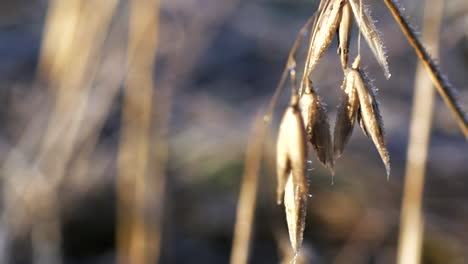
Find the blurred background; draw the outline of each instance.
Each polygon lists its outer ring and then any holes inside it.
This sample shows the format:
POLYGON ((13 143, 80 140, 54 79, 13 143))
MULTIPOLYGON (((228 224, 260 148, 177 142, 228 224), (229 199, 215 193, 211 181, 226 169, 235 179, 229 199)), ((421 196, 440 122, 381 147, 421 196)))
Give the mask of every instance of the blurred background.
MULTIPOLYGON (((0 263, 79 264, 142 263, 190 263, 229 263, 247 140, 257 112, 267 105, 281 76, 288 54, 301 27, 318 7, 318 1, 308 0, 155 0, 120 1, 116 0, 1 0, 0 5, 0 154, 1 167, 0 263)), ((382 1, 364 0, 370 7, 387 48, 391 77, 387 81, 368 47, 363 41, 362 62, 377 88, 393 172, 387 181, 384 167, 372 142, 356 127, 342 158, 337 161, 333 185, 330 173, 314 158, 310 167, 310 194, 303 252, 304 263, 394 263, 397 249, 402 191, 417 59, 382 1)), ((454 119, 436 94, 424 192, 424 218, 423 263, 459 264, 468 262, 468 146, 454 119)), ((287 88, 278 102, 268 136, 260 175, 249 263, 279 263, 290 250, 283 207, 275 205, 275 140, 280 117, 288 102, 289 92, 287 88)), ((458 92, 459 103, 468 106, 468 3, 464 0, 446 0, 440 35, 440 66, 458 92)), ((335 41, 312 76, 334 124, 343 77, 335 41)), ((420 32, 425 0, 401 0, 409 20, 420 32)), ((297 55, 300 71, 305 58, 307 41, 302 41, 297 55)), ((357 31, 354 27, 350 58, 357 53, 357 31)))

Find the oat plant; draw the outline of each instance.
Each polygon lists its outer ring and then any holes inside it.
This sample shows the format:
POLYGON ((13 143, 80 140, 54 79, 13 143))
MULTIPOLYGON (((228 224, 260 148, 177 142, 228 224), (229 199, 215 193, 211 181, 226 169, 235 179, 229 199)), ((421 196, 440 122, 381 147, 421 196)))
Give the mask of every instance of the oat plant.
MULTIPOLYGON (((275 104, 289 76, 292 88, 290 104, 285 111, 279 129, 277 144, 277 203, 284 202, 291 246, 294 252, 293 263, 299 252, 302 244, 308 194, 308 175, 305 168, 307 160, 312 159, 308 155, 309 145, 313 148, 318 160, 333 174, 335 161, 342 155, 356 123, 361 127, 362 131, 374 144, 386 169, 387 179, 390 174, 390 157, 385 144, 383 122, 376 97, 376 90, 361 66, 361 37, 362 35, 388 80, 391 76, 382 39, 375 25, 369 7, 364 6, 361 0, 322 0, 317 11, 303 27, 290 52, 282 77, 271 102, 269 110, 264 119, 270 122, 275 104), (326 109, 313 83, 312 73, 320 62, 335 36, 338 40, 338 58, 343 70, 343 85, 337 91, 342 94, 339 106, 332 140, 326 109), (310 38, 303 73, 298 85, 296 54, 299 43, 305 33, 310 30, 310 38), (349 59, 350 34, 354 24, 359 28, 358 47, 357 54, 350 66, 349 59)), ((466 116, 457 103, 450 86, 425 50, 393 1, 385 0, 386 4, 429 72, 444 100, 456 118, 466 137, 467 129, 466 116)))

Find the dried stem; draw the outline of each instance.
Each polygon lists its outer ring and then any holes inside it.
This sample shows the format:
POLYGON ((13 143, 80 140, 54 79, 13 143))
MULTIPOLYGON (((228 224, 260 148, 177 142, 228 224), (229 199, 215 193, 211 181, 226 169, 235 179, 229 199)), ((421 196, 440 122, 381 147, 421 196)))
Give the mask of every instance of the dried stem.
POLYGON ((314 14, 306 23, 301 29, 289 53, 287 62, 284 69, 280 80, 275 90, 275 92, 271 100, 266 114, 264 118, 265 121, 271 121, 274 108, 281 92, 289 75, 291 70, 295 70, 296 66, 296 62, 294 57, 296 54, 297 49, 301 41, 306 34, 310 26, 316 19, 316 14, 314 14))
POLYGON ((152 144, 151 125, 153 109, 153 71, 158 41, 159 11, 159 0, 132 0, 131 6, 128 51, 128 78, 124 98, 121 143, 119 153, 119 173, 117 182, 118 202, 118 263, 123 264, 133 264, 156 263, 159 255, 160 227, 153 227, 158 220, 153 218, 151 212, 153 200, 148 196, 154 194, 153 189, 160 186, 153 186, 151 167, 153 160, 151 148, 152 144))
MULTIPOLYGON (((72 157, 81 136, 79 132, 83 125, 84 115, 87 109, 91 84, 94 79, 96 69, 102 50, 102 45, 109 27, 117 5, 115 0, 99 1, 98 5, 94 1, 74 0, 67 5, 57 1, 52 1, 47 20, 47 28, 41 53, 39 74, 41 79, 46 81, 53 92, 54 104, 44 137, 32 162, 27 161, 18 166, 18 155, 12 152, 5 163, 5 167, 13 170, 7 169, 5 175, 9 182, 6 196, 11 196, 6 202, 6 214, 12 218, 18 217, 18 213, 22 210, 28 210, 30 215, 23 228, 31 232, 31 241, 33 252, 33 263, 44 264, 62 263, 60 252, 61 243, 60 220, 60 212, 61 200, 57 199, 61 185, 68 176, 66 169, 72 157), (15 188, 8 188, 15 185, 21 185, 22 191, 18 192, 15 188), (25 209, 32 203, 42 204, 30 209, 25 209), (72 39, 80 39, 79 43, 72 39)), ((38 142, 38 126, 42 129, 43 125, 32 124, 21 138, 17 146, 18 151, 24 148, 36 149, 35 142, 38 142)))
POLYGON ((402 31, 405 35, 408 41, 413 48, 420 61, 429 74, 434 84, 445 103, 452 113, 464 135, 468 140, 468 119, 466 114, 458 103, 454 93, 455 92, 451 85, 447 82, 437 66, 425 49, 422 43, 418 39, 415 32, 411 28, 409 24, 406 20, 393 0, 383 0, 392 14, 395 20, 399 25, 402 31))
MULTIPOLYGON (((434 97, 434 90, 431 81, 426 74, 423 66, 420 62, 418 65, 415 86, 415 93, 413 101, 413 106, 408 149, 407 154, 407 160, 401 219, 400 239, 398 253, 398 263, 404 264, 420 263, 423 232, 422 200, 427 156, 429 143, 433 111, 434 97)), ((444 0, 426 0, 422 40, 436 55, 438 51, 439 32, 443 14, 444 0)))
POLYGON ((254 221, 254 216, 256 204, 259 173, 262 158, 263 150, 262 146, 264 141, 266 128, 265 124, 262 120, 261 115, 258 115, 254 122, 254 126, 248 141, 245 162, 244 174, 243 176, 238 204, 233 243, 230 261, 231 264, 243 264, 248 263, 248 259, 252 229, 254 221))

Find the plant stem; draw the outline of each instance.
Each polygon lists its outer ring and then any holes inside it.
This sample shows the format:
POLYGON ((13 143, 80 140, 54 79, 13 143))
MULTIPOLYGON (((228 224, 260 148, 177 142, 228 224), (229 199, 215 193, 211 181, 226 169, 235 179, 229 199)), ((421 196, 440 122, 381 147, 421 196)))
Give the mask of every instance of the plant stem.
MULTIPOLYGON (((426 166, 429 144, 434 101, 434 90, 430 80, 424 70, 423 64, 419 63, 418 65, 415 86, 415 90, 407 155, 407 160, 404 191, 402 205, 400 234, 397 263, 404 264, 420 263, 424 224, 423 210, 422 208, 426 166)), ((443 10, 444 4, 443 0, 426 0, 423 27, 423 40, 426 45, 430 46, 434 53, 438 53, 439 32, 443 14, 443 10)))
POLYGON ((154 212, 153 203, 163 204, 155 196, 163 192, 164 186, 154 182, 162 182, 153 178, 162 174, 153 174, 152 163, 158 162, 152 149, 152 143, 155 139, 152 134, 152 127, 154 123, 153 112, 155 106, 153 102, 155 97, 153 76, 156 53, 158 45, 159 15, 159 0, 130 0, 130 13, 127 60, 128 65, 128 76, 124 95, 122 125, 118 163, 117 193, 118 197, 117 216, 117 264, 136 264, 157 263, 159 258, 161 234, 161 214, 154 212))
POLYGON ((230 261, 231 264, 244 264, 248 263, 250 243, 254 223, 258 184, 262 157, 264 140, 266 132, 266 124, 262 121, 262 117, 259 113, 254 121, 252 131, 247 144, 244 173, 242 181, 237 210, 234 235, 230 261))
POLYGON ((445 103, 452 113, 456 120, 466 139, 468 139, 468 119, 466 114, 458 103, 454 93, 454 89, 450 85, 444 78, 443 74, 440 71, 417 37, 414 31, 406 20, 393 0, 383 0, 392 14, 396 22, 399 24, 400 28, 413 48, 419 59, 422 64, 428 72, 434 84, 445 103))

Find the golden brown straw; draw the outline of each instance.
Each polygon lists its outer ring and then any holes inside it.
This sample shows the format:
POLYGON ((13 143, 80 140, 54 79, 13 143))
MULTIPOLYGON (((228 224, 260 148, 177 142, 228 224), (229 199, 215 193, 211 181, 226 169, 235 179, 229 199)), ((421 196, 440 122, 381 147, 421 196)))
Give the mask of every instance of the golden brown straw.
POLYGON ((258 114, 256 119, 255 119, 253 128, 247 144, 247 148, 245 160, 244 174, 242 180, 240 194, 237 209, 233 243, 230 261, 231 264, 244 264, 248 262, 250 243, 254 221, 259 173, 263 151, 263 140, 265 137, 266 126, 262 119, 262 115, 258 114))
MULTIPOLYGON (((413 101, 413 106, 408 149, 407 154, 407 161, 405 177, 405 185, 402 205, 401 224, 398 253, 398 263, 403 264, 421 263, 421 250, 424 224, 422 213, 422 198, 423 194, 425 173, 433 111, 434 93, 433 85, 424 70, 423 66, 420 62, 418 65, 415 86, 415 93, 413 101)), ((444 4, 444 0, 426 0, 422 40, 433 53, 437 57, 438 51, 439 32, 443 14, 444 4)))
POLYGON ((117 182, 118 204, 118 228, 117 232, 118 254, 118 263, 123 264, 135 264, 156 263, 159 255, 160 239, 160 225, 154 229, 155 221, 147 216, 150 207, 148 195, 152 193, 155 186, 151 186, 149 178, 151 178, 150 163, 152 159, 150 146, 152 145, 151 126, 153 104, 153 72, 158 40, 159 12, 159 0, 133 0, 131 6, 128 51, 128 77, 124 97, 122 131, 118 161, 119 174, 117 182))
POLYGON ((38 73, 43 77, 47 77, 51 88, 55 89, 56 87, 57 81, 66 68, 69 67, 68 62, 70 62, 72 54, 72 50, 78 41, 77 40, 76 32, 79 28, 80 12, 82 4, 82 0, 69 0, 65 1, 59 0, 51 0, 49 6, 46 22, 44 38, 43 38, 39 63, 38 73))
POLYGON ((429 74, 437 90, 447 106, 452 113, 466 139, 468 139, 468 119, 466 114, 458 103, 453 90, 449 83, 445 80, 444 76, 439 69, 416 36, 416 33, 412 30, 410 26, 403 16, 393 0, 383 0, 392 14, 395 20, 399 25, 402 31, 405 35, 408 41, 413 48, 420 61, 429 74))
MULTIPOLYGON (((23 186, 24 193, 28 193, 28 198, 22 199, 20 204, 15 206, 19 210, 26 210, 27 203, 35 202, 43 204, 29 212, 35 220, 27 220, 31 226, 33 255, 34 263, 43 263, 52 264, 61 262, 60 255, 61 238, 60 229, 60 202, 57 195, 63 181, 66 176, 66 168, 70 161, 74 150, 80 137, 79 131, 83 124, 83 117, 86 109, 90 84, 94 78, 96 66, 102 46, 103 40, 106 34, 117 3, 115 0, 107 0, 96 3, 92 1, 78 0, 72 1, 67 5, 57 1, 53 2, 49 11, 45 38, 41 55, 39 72, 41 76, 53 90, 54 105, 44 138, 40 145, 39 151, 31 165, 26 163, 20 170, 19 175, 14 172, 7 177, 17 179, 27 177, 28 186, 23 186), (70 30, 66 32, 61 40, 60 32, 70 30), (56 51, 51 43, 57 44, 56 51), (70 40, 80 39, 79 43, 70 40), (71 16, 69 21, 67 16, 62 14, 67 14, 71 16)), ((38 141, 36 137, 28 137, 32 135, 26 132, 18 144, 18 148, 38 141)), ((13 152, 6 163, 17 161, 13 152)), ((13 198, 22 195, 12 190, 10 194, 13 198)), ((7 213, 15 216, 15 208, 7 213)))

